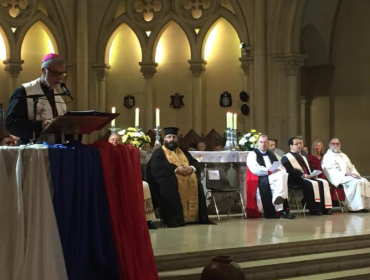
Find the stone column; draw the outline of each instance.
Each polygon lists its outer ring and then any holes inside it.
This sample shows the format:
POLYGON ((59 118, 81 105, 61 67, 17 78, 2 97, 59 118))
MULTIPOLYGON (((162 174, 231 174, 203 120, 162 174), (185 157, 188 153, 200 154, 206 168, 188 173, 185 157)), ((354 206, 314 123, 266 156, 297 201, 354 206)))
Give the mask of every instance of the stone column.
POLYGON ((108 108, 106 108, 106 80, 109 75, 109 69, 111 68, 109 65, 105 64, 97 64, 92 66, 92 68, 97 74, 97 90, 98 100, 97 105, 98 111, 103 112, 108 112, 108 108))
POLYGON ((24 62, 23 60, 17 59, 8 59, 3 62, 5 65, 5 70, 7 73, 9 77, 9 97, 11 96, 15 88, 16 90, 17 86, 18 88, 17 79, 21 71, 23 70, 22 65, 24 62))
POLYGON ((288 111, 287 117, 288 135, 291 137, 295 135, 299 135, 301 133, 300 126, 300 83, 299 85, 300 77, 300 69, 304 62, 307 56, 296 54, 292 54, 284 56, 285 67, 287 78, 287 86, 288 92, 287 105, 288 111))
POLYGON ((253 57, 247 56, 246 56, 239 59, 241 63, 241 68, 242 68, 245 75, 244 78, 244 91, 246 91, 249 95, 249 100, 248 105, 250 109, 249 115, 250 123, 250 128, 254 128, 255 124, 254 109, 253 110, 254 104, 254 61, 253 57))
POLYGON ((267 132, 268 105, 267 94, 267 61, 266 57, 267 53, 267 47, 266 36, 267 30, 266 26, 267 18, 267 13, 266 0, 254 0, 254 12, 255 18, 254 35, 255 39, 254 46, 254 93, 254 104, 253 108, 251 108, 254 112, 254 118, 255 130, 263 132, 267 132))
POLYGON ((152 62, 140 62, 139 64, 141 67, 141 74, 142 72, 146 83, 145 87, 144 98, 144 110, 140 110, 144 115, 144 123, 142 126, 143 131, 146 133, 149 129, 153 129, 155 126, 154 105, 153 86, 153 78, 155 74, 157 71, 156 69, 158 65, 158 63, 152 62))
POLYGON ((206 61, 202 59, 195 60, 189 60, 190 68, 191 73, 192 71, 193 77, 192 86, 193 102, 192 127, 195 132, 199 135, 203 135, 203 129, 205 125, 206 118, 204 114, 205 111, 203 107, 203 93, 202 80, 202 76, 205 70, 206 61))
POLYGON ((77 0, 77 24, 76 22, 77 30, 76 38, 77 46, 77 55, 76 53, 77 61, 77 70, 76 74, 77 86, 77 110, 89 110, 88 89, 89 91, 88 82, 88 51, 89 47, 88 36, 89 32, 88 27, 88 0, 77 0))

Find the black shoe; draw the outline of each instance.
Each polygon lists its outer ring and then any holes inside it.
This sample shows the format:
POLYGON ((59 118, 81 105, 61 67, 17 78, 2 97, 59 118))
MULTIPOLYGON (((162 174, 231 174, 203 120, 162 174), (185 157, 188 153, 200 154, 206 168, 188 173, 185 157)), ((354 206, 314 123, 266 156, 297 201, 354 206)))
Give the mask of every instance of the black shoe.
POLYGON ((285 199, 283 197, 279 196, 275 199, 274 204, 276 205, 283 204, 285 199))
POLYGON ((365 209, 361 209, 363 210, 352 211, 354 210, 348 210, 348 213, 368 213, 369 210, 365 209))
POLYGON ((280 218, 287 219, 295 219, 295 216, 288 211, 281 211, 280 216, 280 218))
POLYGON ((364 213, 369 213, 370 212, 369 209, 362 209, 361 212, 364 213))
POLYGON ((158 227, 150 220, 151 221, 147 221, 148 229, 157 229, 158 227))
POLYGON ((309 214, 315 216, 320 216, 323 214, 319 211, 310 211, 309 214))
POLYGON ((334 213, 330 210, 325 210, 321 212, 323 213, 321 214, 326 215, 331 215, 334 213))

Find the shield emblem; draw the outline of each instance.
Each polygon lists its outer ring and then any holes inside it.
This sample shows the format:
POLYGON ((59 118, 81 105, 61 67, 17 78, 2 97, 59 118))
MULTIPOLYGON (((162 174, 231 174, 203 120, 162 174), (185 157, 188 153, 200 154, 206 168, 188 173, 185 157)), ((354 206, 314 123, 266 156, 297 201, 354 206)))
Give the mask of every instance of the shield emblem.
POLYGON ((179 109, 185 106, 183 102, 183 100, 184 96, 179 94, 180 93, 175 93, 175 95, 172 95, 170 96, 171 100, 170 107, 174 108, 175 109, 179 109))
POLYGON ((232 98, 231 93, 230 93, 226 91, 224 92, 220 95, 220 106, 223 107, 231 107, 232 105, 232 98))
POLYGON ((135 106, 135 97, 130 95, 128 95, 124 97, 124 106, 129 109, 135 106))

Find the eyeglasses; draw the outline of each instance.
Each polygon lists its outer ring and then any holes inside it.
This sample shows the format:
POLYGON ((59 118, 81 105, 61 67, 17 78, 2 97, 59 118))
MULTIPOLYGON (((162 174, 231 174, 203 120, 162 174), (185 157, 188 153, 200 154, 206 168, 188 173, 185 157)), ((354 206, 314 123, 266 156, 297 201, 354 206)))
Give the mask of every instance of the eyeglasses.
POLYGON ((61 72, 50 70, 50 69, 46 67, 45 69, 46 69, 52 73, 53 73, 54 76, 58 77, 63 76, 61 77, 65 77, 67 76, 67 72, 61 72))
POLYGON ((329 143, 332 145, 341 145, 341 143, 329 143))
POLYGON ((292 145, 298 146, 298 145, 302 146, 304 144, 300 142, 298 143, 293 143, 292 145))

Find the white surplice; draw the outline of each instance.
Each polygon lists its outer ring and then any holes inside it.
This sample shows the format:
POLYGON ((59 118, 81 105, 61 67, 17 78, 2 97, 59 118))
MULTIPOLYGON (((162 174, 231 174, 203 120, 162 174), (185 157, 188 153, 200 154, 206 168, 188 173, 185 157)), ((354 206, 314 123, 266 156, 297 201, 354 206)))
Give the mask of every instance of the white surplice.
POLYGON ((347 155, 341 152, 337 153, 333 152, 329 149, 323 158, 322 163, 322 168, 326 176, 330 183, 337 187, 341 184, 344 190, 346 199, 346 204, 349 210, 353 211, 357 211, 363 209, 370 209, 370 183, 364 178, 357 179, 352 176, 348 176, 345 174, 349 172, 355 174, 360 175, 353 164, 351 162, 347 155))
POLYGON ((0 154, 0 270, 0 279, 13 280, 68 280, 57 224, 52 203, 51 184, 49 167, 48 150, 45 145, 34 145, 30 147, 0 147, 0 154))
MULTIPOLYGON (((276 211, 283 211, 283 204, 274 204, 274 202, 279 196, 285 199, 288 197, 288 189, 287 184, 288 178, 288 174, 285 169, 281 164, 280 168, 282 170, 269 175, 268 175, 268 171, 272 164, 268 156, 263 156, 264 161, 266 166, 260 165, 257 161, 257 154, 253 151, 248 154, 247 161, 247 165, 249 169, 254 175, 259 176, 268 176, 269 181, 272 194, 272 202, 274 205, 276 211)), ((261 214, 263 211, 262 204, 258 188, 256 196, 257 200, 257 205, 261 214)))

